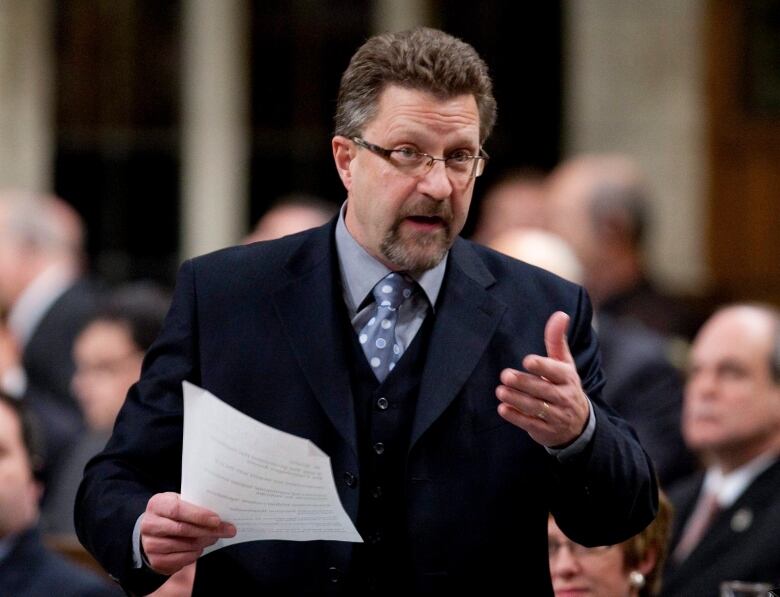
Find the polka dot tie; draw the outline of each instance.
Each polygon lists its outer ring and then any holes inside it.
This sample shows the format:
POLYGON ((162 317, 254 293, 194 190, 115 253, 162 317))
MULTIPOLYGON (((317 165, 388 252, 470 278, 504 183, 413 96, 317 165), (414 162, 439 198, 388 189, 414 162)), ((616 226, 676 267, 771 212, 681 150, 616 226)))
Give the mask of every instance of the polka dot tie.
POLYGON ((403 301, 411 297, 416 287, 416 282, 407 275, 393 272, 389 274, 377 283, 373 290, 376 308, 375 312, 367 323, 359 333, 359 340, 368 361, 377 379, 382 382, 393 369, 403 353, 402 345, 396 341, 395 330, 398 318, 398 310, 403 301))

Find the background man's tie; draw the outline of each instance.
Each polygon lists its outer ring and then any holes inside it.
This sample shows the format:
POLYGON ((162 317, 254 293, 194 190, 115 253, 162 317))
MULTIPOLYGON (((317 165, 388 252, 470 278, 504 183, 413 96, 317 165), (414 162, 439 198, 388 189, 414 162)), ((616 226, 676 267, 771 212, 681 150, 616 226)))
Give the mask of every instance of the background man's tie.
POLYGON ((375 311, 371 318, 359 333, 359 340, 368 361, 377 379, 382 382, 395 366, 402 354, 403 348, 394 335, 398 317, 398 307, 415 292, 416 282, 406 274, 394 272, 389 274, 375 285, 372 291, 375 301, 375 311))

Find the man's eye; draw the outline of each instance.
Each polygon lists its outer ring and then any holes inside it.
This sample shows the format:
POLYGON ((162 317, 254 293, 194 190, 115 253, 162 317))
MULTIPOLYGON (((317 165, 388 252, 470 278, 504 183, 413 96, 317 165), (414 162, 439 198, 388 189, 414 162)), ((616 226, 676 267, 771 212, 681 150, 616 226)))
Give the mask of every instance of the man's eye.
POLYGON ((420 153, 410 147, 403 147, 396 150, 398 157, 405 160, 414 160, 418 158, 419 154, 420 153))
POLYGON ((458 150, 449 156, 447 160, 457 163, 463 163, 467 162, 471 159, 471 155, 468 151, 464 150, 458 150))

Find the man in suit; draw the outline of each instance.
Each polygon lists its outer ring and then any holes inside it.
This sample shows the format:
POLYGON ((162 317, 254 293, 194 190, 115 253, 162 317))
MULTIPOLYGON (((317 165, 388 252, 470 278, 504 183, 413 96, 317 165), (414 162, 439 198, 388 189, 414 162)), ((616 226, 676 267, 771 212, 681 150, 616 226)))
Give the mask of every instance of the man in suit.
POLYGON ((664 594, 670 596, 708 596, 717 594, 720 582, 726 580, 759 581, 780 584, 780 552, 777 548, 780 531, 780 379, 780 312, 774 307, 754 305, 733 305, 719 310, 705 324, 694 341, 683 410, 683 434, 688 445, 702 456, 707 465, 706 471, 683 482, 670 493, 678 517, 672 537, 672 555, 668 563, 664 583, 664 594))
POLYGON ((75 337, 94 310, 96 303, 96 290, 83 276, 83 225, 76 211, 60 198, 15 190, 0 191, 0 313, 5 314, 5 323, 0 330, 0 389, 26 401, 44 426, 47 443, 46 467, 50 471, 56 470, 58 458, 80 429, 82 420, 80 410, 71 392, 70 385, 74 369, 71 353, 75 337))
POLYGON ((83 543, 129 591, 144 592, 199 556, 204 547, 236 532, 231 523, 178 496, 182 437, 181 380, 192 381, 261 422, 311 440, 329 455, 340 498, 365 543, 261 541, 216 550, 198 561, 194 594, 256 594, 435 593, 456 589, 488 592, 512 587, 529 595, 552 595, 545 548, 547 515, 552 510, 567 533, 583 544, 617 543, 647 525, 656 513, 657 491, 651 464, 627 425, 600 404, 602 377, 585 291, 548 273, 457 238, 467 215, 474 184, 486 161, 482 148, 495 120, 495 105, 485 64, 471 46, 438 30, 424 29, 372 37, 355 54, 342 78, 332 145, 335 163, 348 195, 340 214, 328 225, 274 241, 229 249, 184 263, 164 329, 147 356, 140 382, 130 391, 107 449, 87 466, 76 504, 77 531, 83 543))
POLYGON ((37 526, 40 486, 35 474, 40 462, 40 452, 36 445, 34 430, 29 414, 19 402, 0 392, 0 595, 19 597, 35 597, 54 594, 70 597, 105 597, 122 594, 105 580, 65 560, 44 547, 37 526))

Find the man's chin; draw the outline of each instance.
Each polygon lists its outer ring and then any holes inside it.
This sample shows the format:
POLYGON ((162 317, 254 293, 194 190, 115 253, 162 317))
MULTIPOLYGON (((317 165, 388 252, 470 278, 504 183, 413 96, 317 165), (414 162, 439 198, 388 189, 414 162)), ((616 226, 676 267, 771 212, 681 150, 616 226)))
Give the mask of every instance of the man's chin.
POLYGON ((395 243, 391 246, 385 247, 383 253, 388 260, 403 270, 410 271, 424 271, 433 268, 441 262, 449 249, 449 244, 443 241, 420 244, 407 242, 402 244, 395 243))

